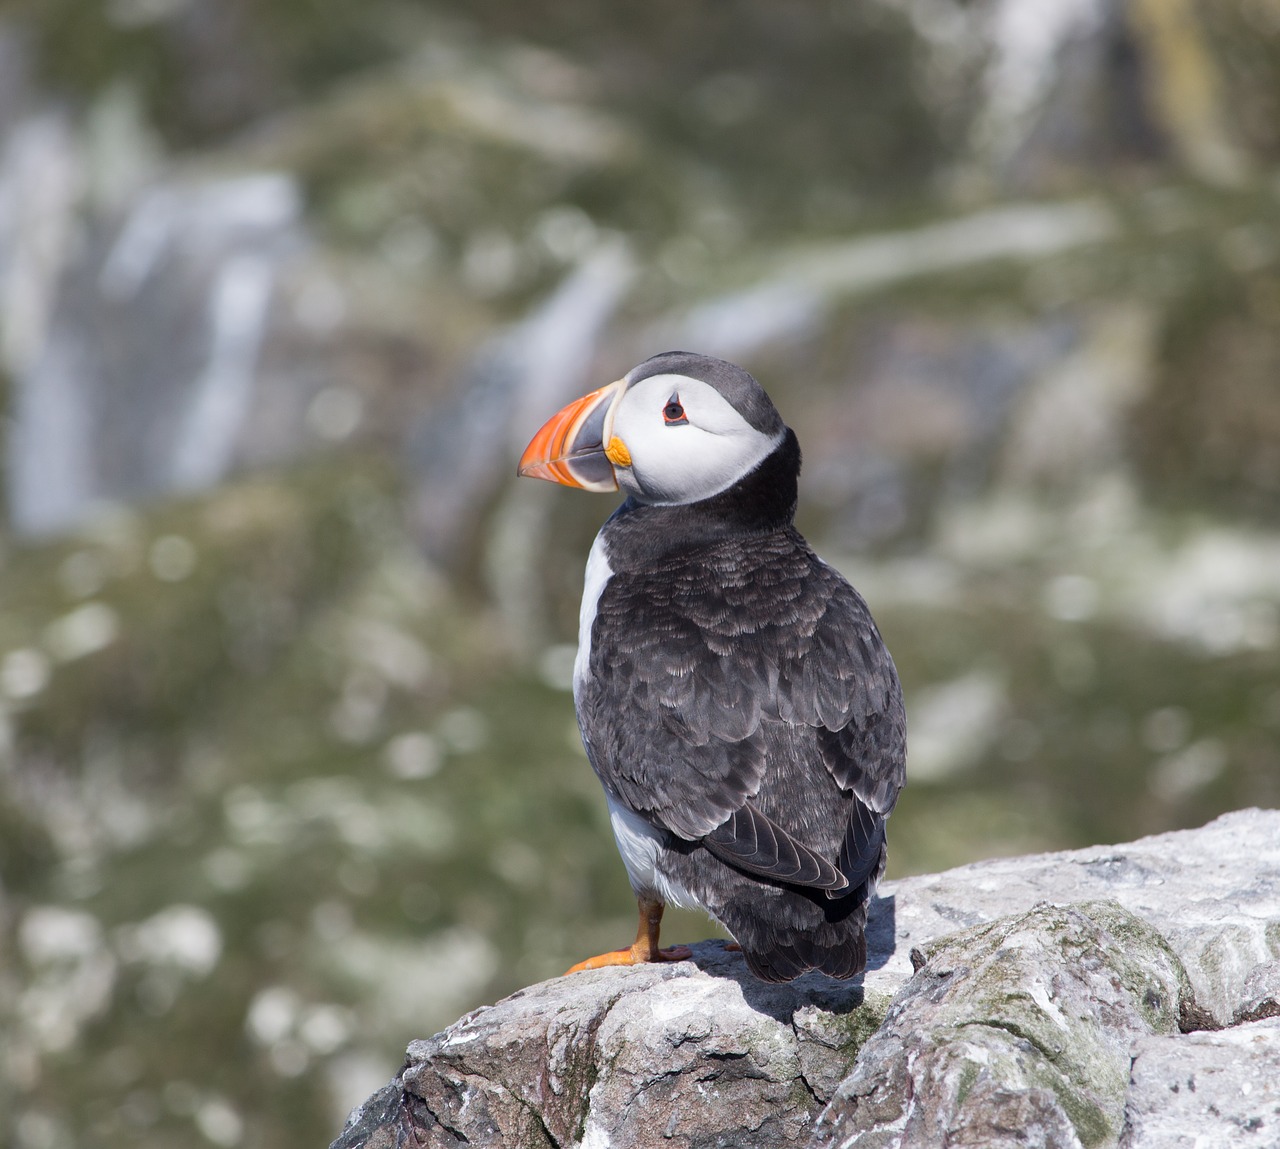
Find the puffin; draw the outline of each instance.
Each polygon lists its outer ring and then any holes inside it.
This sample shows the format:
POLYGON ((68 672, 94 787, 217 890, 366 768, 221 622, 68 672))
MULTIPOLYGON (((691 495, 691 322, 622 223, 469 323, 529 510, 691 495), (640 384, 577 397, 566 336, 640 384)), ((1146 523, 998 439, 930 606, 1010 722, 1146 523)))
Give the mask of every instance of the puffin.
POLYGON ((600 530, 587 558, 572 692, 584 748, 605 793, 613 833, 638 903, 639 924, 633 945, 582 961, 567 971, 688 959, 689 947, 659 947, 663 907, 701 908, 727 930, 754 976, 782 983, 814 970, 844 980, 865 970, 867 909, 887 860, 885 825, 905 782, 906 716, 896 668, 864 599, 838 572, 818 557, 794 524, 801 459, 799 443, 758 381, 737 365, 698 353, 671 351, 649 358, 616 381, 566 405, 535 434, 519 461, 518 474, 593 492, 621 491, 626 497, 600 530))

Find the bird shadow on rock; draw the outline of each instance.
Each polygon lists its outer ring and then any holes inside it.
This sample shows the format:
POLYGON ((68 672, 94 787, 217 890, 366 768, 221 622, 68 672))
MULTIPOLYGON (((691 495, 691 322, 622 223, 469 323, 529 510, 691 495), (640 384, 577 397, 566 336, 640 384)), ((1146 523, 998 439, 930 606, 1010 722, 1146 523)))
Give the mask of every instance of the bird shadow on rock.
POLYGON ((868 919, 865 931, 867 946, 867 970, 877 970, 884 967, 896 951, 896 895, 878 896, 872 898, 868 908, 868 919))
MULTIPOLYGON (((764 982, 751 972, 741 952, 727 948, 729 943, 716 939, 692 945, 692 961, 705 975, 737 982, 747 1006, 782 1023, 792 1024, 795 1012, 806 1005, 813 1005, 830 1014, 847 1014, 862 1006, 865 999, 863 975, 844 981, 813 971, 786 983, 764 982)), ((892 895, 885 898, 875 897, 870 905, 867 929, 868 969, 878 969, 885 965, 894 951, 896 931, 895 900, 892 895)))

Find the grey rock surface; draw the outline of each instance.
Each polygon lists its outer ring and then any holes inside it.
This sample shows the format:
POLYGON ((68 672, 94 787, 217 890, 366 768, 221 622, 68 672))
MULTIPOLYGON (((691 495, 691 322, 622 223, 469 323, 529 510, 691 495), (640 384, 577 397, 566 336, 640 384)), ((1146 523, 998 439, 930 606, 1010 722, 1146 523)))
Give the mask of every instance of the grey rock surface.
POLYGON ((885 884, 881 894, 894 900, 896 945, 882 970, 868 975, 868 985, 894 993, 911 973, 909 950, 955 930, 1027 910, 1040 901, 1062 904, 1110 898, 1156 928, 1186 967, 1194 992, 1194 1008, 1204 1011, 1203 1025, 1228 1026, 1252 995, 1245 985, 1258 964, 1280 958, 1280 811, 1249 809, 1228 814, 1199 829, 1173 832, 1119 845, 996 860, 885 884))
POLYGON ((787 986, 765 985, 748 973, 740 956, 711 941, 695 947, 695 961, 637 968, 592 971, 531 986, 495 1006, 476 1010, 436 1037, 412 1043, 400 1079, 361 1107, 334 1148, 427 1145, 678 1147, 700 1145, 782 1146, 803 1144, 812 1119, 848 1071, 860 1043, 879 1025, 890 1002, 855 986, 811 975, 787 986))
POLYGON ((946 937, 916 956, 922 967, 895 1001, 882 1027, 863 1047, 857 1065, 818 1124, 813 1145, 850 1148, 891 1143, 905 1145, 1091 1145, 1115 1143, 1123 1122, 1129 1072, 1129 1049, 1133 1034, 1174 1034, 1191 993, 1184 969, 1165 941, 1152 928, 1112 901, 1060 906, 1048 904, 946 937))
POLYGON ((1135 1046, 1124 1128, 1119 1144, 1124 1149, 1158 1146, 1162 1149, 1230 1149, 1237 1146, 1272 1146, 1280 1144, 1280 1020, 1274 1017, 1219 1031, 1139 1039, 1135 1046))
POLYGON ((1270 1018, 1280 1017, 1280 961, 1275 960, 1259 963, 1246 977, 1242 994, 1243 1000, 1237 1007, 1234 1019, 1236 1024, 1270 1018))
POLYGON ((1203 826, 1116 846, 988 862, 886 884, 869 922, 869 969, 857 984, 841 984, 812 975, 784 987, 753 980, 739 956, 713 941, 694 947, 694 960, 670 965, 593 971, 536 985, 466 1016, 430 1040, 413 1042, 401 1076, 355 1111, 333 1149, 474 1145, 558 1147, 807 1146, 822 1149, 940 1145, 1125 1146, 1280 1144, 1280 1071, 1280 811, 1243 810, 1203 826))

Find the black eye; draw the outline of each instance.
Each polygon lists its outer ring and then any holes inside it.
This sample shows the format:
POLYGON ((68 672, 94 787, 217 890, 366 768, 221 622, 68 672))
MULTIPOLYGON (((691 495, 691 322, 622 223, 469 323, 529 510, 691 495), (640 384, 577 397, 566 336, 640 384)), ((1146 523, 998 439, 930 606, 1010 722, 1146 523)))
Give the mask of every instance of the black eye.
POLYGON ((663 409, 664 422, 669 426, 687 424, 688 420, 683 407, 679 400, 677 395, 673 395, 663 409))

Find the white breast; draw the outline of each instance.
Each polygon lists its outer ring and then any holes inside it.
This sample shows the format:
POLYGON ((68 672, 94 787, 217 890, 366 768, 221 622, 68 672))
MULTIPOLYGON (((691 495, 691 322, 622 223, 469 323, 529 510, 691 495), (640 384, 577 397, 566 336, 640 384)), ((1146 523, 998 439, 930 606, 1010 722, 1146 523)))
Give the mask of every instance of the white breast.
POLYGON ((686 890, 672 882, 659 868, 659 851, 663 835, 643 819, 607 795, 608 807, 616 842, 628 874, 631 886, 637 894, 656 893, 664 903, 684 908, 703 908, 686 890))
POLYGON ((608 561, 603 531, 596 538, 589 554, 585 570, 583 595, 580 610, 579 637, 578 648, 573 670, 573 685, 575 704, 579 703, 582 687, 589 673, 592 640, 591 636, 599 599, 613 573, 608 561))
MULTIPOLYGON (((684 889, 674 884, 658 870, 659 847, 664 835, 637 815, 606 795, 615 839, 633 888, 638 893, 656 893, 665 903, 690 908, 699 905, 684 889)), ((589 675, 592 646, 592 630, 600 597, 614 572, 609 564, 602 531, 595 540, 587 561, 580 615, 578 651, 575 660, 573 676, 575 703, 580 705, 579 700, 589 675)))

